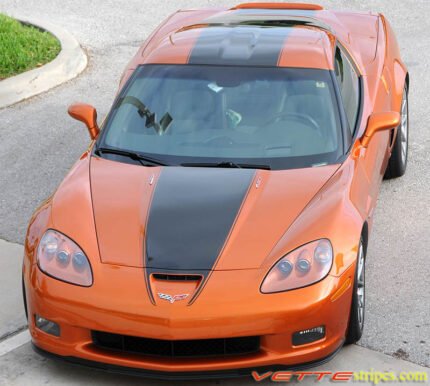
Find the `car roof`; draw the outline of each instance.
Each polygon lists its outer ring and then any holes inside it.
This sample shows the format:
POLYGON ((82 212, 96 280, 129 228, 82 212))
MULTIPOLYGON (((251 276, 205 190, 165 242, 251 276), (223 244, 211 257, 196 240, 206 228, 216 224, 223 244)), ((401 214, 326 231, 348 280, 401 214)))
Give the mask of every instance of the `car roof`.
POLYGON ((287 15, 281 11, 261 9, 258 13, 255 9, 235 8, 221 12, 216 12, 212 15, 195 20, 184 20, 183 25, 176 28, 163 36, 157 36, 156 43, 143 54, 141 64, 158 63, 181 63, 211 65, 238 65, 295 67, 333 69, 333 51, 336 39, 328 26, 311 17, 311 13, 316 11, 309 11, 304 15, 287 15))
POLYGON ((229 9, 219 8, 180 10, 172 15, 154 31, 127 67, 130 71, 142 64, 214 64, 314 68, 330 70, 334 68, 334 51, 338 40, 350 52, 360 72, 375 59, 379 34, 379 15, 366 12, 333 11, 323 10, 321 6, 309 4, 279 3, 245 3, 229 9))

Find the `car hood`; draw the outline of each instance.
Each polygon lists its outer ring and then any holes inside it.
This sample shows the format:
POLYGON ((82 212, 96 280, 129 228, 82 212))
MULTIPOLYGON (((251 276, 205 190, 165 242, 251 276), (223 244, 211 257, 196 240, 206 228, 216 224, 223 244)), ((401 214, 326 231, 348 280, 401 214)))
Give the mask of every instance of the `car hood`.
POLYGON ((337 169, 338 165, 333 165, 314 168, 274 171, 243 169, 179 167, 144 167, 94 157, 91 161, 90 172, 92 201, 101 262, 111 264, 146 268, 156 271, 176 270, 186 272, 258 268, 278 241, 312 198, 337 169))

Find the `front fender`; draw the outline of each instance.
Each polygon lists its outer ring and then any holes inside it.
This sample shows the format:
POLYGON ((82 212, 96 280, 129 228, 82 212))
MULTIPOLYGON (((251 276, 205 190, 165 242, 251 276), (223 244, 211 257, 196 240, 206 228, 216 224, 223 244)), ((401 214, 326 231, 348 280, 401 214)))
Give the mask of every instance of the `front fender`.
POLYGON ((262 266, 268 270, 281 258, 291 251, 311 241, 323 238, 329 239, 332 243, 334 254, 334 262, 330 274, 337 277, 342 275, 356 260, 360 238, 366 214, 356 206, 352 200, 353 194, 352 190, 353 174, 353 161, 347 160, 313 198, 295 221, 284 234, 277 243, 262 266))

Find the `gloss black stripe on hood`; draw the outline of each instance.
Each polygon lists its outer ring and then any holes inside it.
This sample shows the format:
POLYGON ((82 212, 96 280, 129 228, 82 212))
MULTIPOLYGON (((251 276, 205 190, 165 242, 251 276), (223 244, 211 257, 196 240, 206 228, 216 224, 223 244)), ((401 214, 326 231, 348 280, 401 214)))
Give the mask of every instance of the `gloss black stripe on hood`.
POLYGON ((154 192, 148 218, 146 234, 146 267, 150 269, 195 271, 200 270, 211 270, 220 253, 245 197, 255 172, 248 169, 236 169, 180 167, 167 167, 162 170, 154 192))
POLYGON ((211 26, 203 28, 191 52, 188 63, 193 64, 228 65, 272 66, 276 66, 290 28, 266 28, 254 26, 243 26, 211 26))

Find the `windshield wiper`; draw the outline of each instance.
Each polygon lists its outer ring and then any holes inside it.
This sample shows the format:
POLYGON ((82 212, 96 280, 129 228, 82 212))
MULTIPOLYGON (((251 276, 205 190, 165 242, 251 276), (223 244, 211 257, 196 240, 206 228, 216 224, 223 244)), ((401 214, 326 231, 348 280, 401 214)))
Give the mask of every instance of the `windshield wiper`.
POLYGON ((134 152, 123 150, 104 147, 96 147, 95 153, 100 156, 104 153, 109 154, 113 154, 127 157, 133 160, 140 162, 144 166, 155 166, 153 165, 162 166, 168 166, 168 164, 156 159, 139 154, 134 152))
POLYGON ((158 135, 163 135, 167 130, 169 126, 173 119, 169 113, 167 112, 163 115, 159 122, 156 121, 156 114, 152 112, 137 98, 133 96, 127 96, 119 99, 115 107, 116 108, 120 107, 123 104, 130 104, 137 108, 139 116, 146 119, 145 127, 148 128, 153 127, 158 135))
POLYGON ((236 163, 228 161, 222 161, 224 162, 214 163, 209 163, 211 162, 205 163, 182 163, 181 166, 188 167, 205 167, 226 168, 239 168, 258 169, 262 169, 269 170, 272 168, 268 165, 257 164, 243 163, 236 163))

